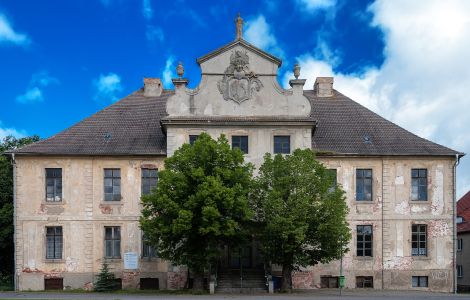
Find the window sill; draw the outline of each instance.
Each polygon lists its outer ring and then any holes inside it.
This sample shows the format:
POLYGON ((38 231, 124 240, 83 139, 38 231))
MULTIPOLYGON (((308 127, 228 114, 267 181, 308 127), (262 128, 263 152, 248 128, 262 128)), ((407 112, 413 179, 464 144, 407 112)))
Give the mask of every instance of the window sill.
POLYGON ((103 200, 99 203, 102 205, 122 205, 122 200, 118 201, 107 201, 103 200))
POLYGON ((414 256, 412 255, 413 260, 424 261, 431 260, 431 257, 429 256, 417 256, 419 255, 414 256))
POLYGON ((372 261, 374 260, 374 257, 372 256, 359 256, 355 255, 357 256, 352 257, 357 260, 372 261))
POLYGON ((413 204, 429 204, 429 200, 410 200, 410 203, 413 204))
POLYGON ((62 201, 50 201, 44 200, 43 199, 42 204, 49 205, 64 205, 65 203, 64 199, 60 200, 62 201))
POLYGON ((107 263, 120 263, 122 260, 122 258, 106 258, 105 256, 104 261, 107 263))
POLYGON ((368 205, 374 204, 374 201, 370 200, 355 200, 355 203, 358 204, 370 204, 368 205))
POLYGON ((65 263, 65 260, 63 259, 44 259, 44 263, 65 263))

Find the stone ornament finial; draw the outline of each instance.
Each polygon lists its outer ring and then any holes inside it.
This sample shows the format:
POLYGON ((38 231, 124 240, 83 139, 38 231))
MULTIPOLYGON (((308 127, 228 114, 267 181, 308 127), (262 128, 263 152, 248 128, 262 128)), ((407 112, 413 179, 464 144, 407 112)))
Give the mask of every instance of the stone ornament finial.
POLYGON ((177 74, 181 79, 184 74, 184 68, 182 62, 180 61, 177 66, 176 69, 177 74))
POLYGON ((294 69, 293 70, 295 79, 298 79, 300 75, 300 69, 301 69, 298 63, 297 62, 294 66, 294 69))
POLYGON ((236 39, 238 40, 243 38, 243 26, 244 22, 242 18, 240 17, 240 13, 238 13, 238 17, 235 19, 236 29, 236 39))

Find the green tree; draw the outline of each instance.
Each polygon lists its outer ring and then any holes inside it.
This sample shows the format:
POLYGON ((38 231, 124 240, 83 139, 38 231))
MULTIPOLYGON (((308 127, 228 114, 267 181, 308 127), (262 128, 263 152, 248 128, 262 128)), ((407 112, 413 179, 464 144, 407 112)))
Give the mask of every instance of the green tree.
POLYGON ((94 291, 99 292, 108 292, 113 291, 117 289, 117 284, 116 282, 114 273, 110 273, 108 265, 106 262, 102 263, 102 267, 99 274, 97 275, 97 279, 94 285, 94 291))
POLYGON ((267 262, 282 265, 282 274, 283 278, 281 287, 283 291, 291 290, 292 286, 291 272, 301 266, 310 266, 320 263, 326 263, 338 258, 348 250, 346 246, 351 236, 346 218, 348 211, 344 193, 340 187, 335 185, 332 173, 316 160, 314 152, 308 149, 304 150, 297 149, 290 155, 283 156, 279 154, 273 157, 267 153, 264 162, 259 171, 259 175, 255 180, 251 201, 255 214, 255 220, 258 224, 258 234, 264 256, 267 262))
POLYGON ((12 136, 7 136, 0 141, 0 254, 0 274, 12 274, 14 265, 14 261, 13 226, 13 168, 9 157, 4 156, 4 152, 16 149, 39 140, 39 136, 34 136, 22 138, 16 138, 12 136))
POLYGON ((220 257, 222 245, 236 246, 242 242, 246 232, 245 225, 253 218, 249 207, 248 196, 252 179, 252 165, 244 162, 243 153, 238 149, 232 149, 224 136, 214 141, 208 134, 202 133, 193 145, 185 144, 170 157, 165 160, 165 169, 159 172, 159 181, 156 190, 152 193, 142 197, 143 207, 142 216, 140 220, 141 227, 149 243, 155 247, 159 256, 170 261, 175 264, 187 265, 194 275, 194 289, 201 289, 205 270, 220 257))

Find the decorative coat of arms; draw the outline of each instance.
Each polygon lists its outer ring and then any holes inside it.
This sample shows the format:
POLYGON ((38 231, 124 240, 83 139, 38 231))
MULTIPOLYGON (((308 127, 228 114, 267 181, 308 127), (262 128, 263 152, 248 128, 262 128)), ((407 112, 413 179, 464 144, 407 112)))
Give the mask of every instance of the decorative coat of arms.
POLYGON ((225 70, 223 79, 218 82, 218 88, 220 92, 225 100, 233 100, 239 104, 250 99, 255 91, 259 91, 263 86, 261 82, 253 72, 249 70, 248 66, 249 62, 249 58, 246 52, 236 50, 230 57, 230 64, 225 70))

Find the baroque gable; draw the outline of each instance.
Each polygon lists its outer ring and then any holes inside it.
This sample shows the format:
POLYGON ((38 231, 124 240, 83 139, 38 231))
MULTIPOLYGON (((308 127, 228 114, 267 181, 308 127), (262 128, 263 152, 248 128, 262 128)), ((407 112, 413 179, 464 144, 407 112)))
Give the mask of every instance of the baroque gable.
POLYGON ((195 89, 190 89, 186 87, 187 80, 181 79, 175 79, 175 95, 169 98, 167 104, 167 112, 169 116, 187 116, 200 117, 217 116, 283 116, 308 117, 312 111, 309 100, 303 95, 302 86, 297 86, 292 89, 283 89, 277 81, 278 71, 281 61, 275 57, 253 46, 242 39, 239 39, 196 60, 200 66, 202 75, 201 81, 195 89))

